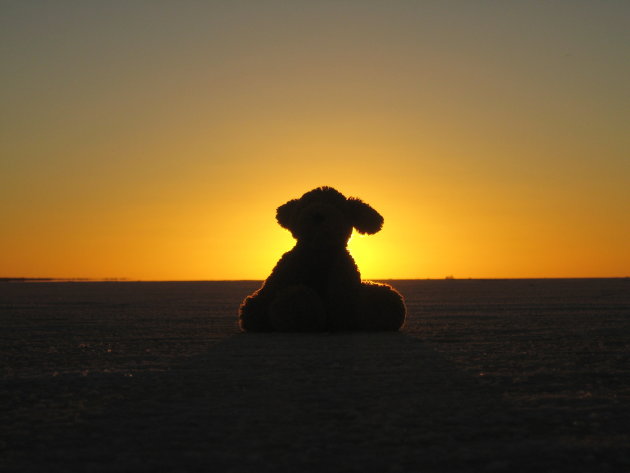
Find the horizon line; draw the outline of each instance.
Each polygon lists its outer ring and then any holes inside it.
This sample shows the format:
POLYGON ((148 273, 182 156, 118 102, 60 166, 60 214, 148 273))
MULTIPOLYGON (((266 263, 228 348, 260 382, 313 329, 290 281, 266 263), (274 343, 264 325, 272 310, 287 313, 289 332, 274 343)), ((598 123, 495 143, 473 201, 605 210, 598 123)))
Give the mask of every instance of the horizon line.
MULTIPOLYGON (((259 279, 253 278, 221 279, 138 279, 122 277, 88 278, 90 277, 0 277, 0 282, 264 282, 264 278, 259 279)), ((368 281, 427 281, 480 280, 567 280, 590 279, 630 279, 630 276, 572 276, 514 277, 455 277, 450 275, 443 277, 390 278, 370 278, 361 280, 368 281)))

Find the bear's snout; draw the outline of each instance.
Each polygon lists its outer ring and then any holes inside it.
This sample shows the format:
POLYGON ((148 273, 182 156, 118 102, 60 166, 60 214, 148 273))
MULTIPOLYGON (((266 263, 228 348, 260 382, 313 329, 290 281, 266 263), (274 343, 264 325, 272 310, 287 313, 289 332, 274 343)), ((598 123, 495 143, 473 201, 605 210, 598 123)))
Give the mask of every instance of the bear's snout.
POLYGON ((311 214, 312 221, 316 224, 320 224, 323 223, 326 219, 326 215, 322 213, 316 211, 311 214))
POLYGON ((352 231, 352 226, 348 223, 347 219, 341 210, 332 205, 320 204, 314 204, 302 210, 298 223, 296 231, 298 241, 311 247, 345 247, 352 231))

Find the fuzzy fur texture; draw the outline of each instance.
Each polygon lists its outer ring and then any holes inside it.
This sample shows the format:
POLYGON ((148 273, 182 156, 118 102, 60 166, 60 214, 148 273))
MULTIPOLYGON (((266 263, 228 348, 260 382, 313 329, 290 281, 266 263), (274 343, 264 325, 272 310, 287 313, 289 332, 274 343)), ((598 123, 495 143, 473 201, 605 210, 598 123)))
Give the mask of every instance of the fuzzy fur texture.
POLYGON ((239 324, 243 331, 256 332, 282 331, 289 332, 350 331, 397 331, 405 322, 406 310, 402 296, 389 285, 361 280, 360 273, 346 246, 354 227, 359 233, 370 234, 378 232, 383 225, 383 217, 369 205, 356 198, 348 198, 331 187, 320 187, 304 194, 301 198, 291 200, 277 209, 277 221, 283 227, 289 230, 297 241, 293 249, 284 254, 260 289, 245 299, 240 308, 239 324))

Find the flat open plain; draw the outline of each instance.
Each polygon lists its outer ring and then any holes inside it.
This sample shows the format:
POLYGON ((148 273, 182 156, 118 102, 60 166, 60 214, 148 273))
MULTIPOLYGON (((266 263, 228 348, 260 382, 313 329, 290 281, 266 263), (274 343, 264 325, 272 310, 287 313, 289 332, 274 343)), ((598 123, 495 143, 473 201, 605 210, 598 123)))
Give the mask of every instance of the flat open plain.
POLYGON ((391 282, 406 298, 409 315, 402 333, 302 334, 240 334, 235 321, 240 299, 258 287, 259 282, 0 282, 0 471, 13 472, 421 472, 626 472, 630 471, 630 279, 594 280, 460 280, 391 282))

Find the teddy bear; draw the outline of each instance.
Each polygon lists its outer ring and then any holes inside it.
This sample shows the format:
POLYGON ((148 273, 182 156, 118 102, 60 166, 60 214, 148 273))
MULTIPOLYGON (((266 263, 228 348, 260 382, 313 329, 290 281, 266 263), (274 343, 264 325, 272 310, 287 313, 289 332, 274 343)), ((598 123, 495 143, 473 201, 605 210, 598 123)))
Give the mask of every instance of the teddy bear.
POLYGON ((288 201, 277 209, 276 220, 283 228, 288 229, 296 240, 295 246, 281 257, 269 276, 258 290, 245 298, 239 309, 239 323, 241 330, 248 332, 326 332, 349 331, 398 331, 405 322, 406 309, 403 297, 392 287, 386 284, 367 281, 362 281, 357 265, 347 249, 347 244, 354 228, 361 234, 374 234, 382 229, 383 217, 374 209, 356 197, 347 198, 332 187, 320 187, 305 193, 300 198, 288 201))

